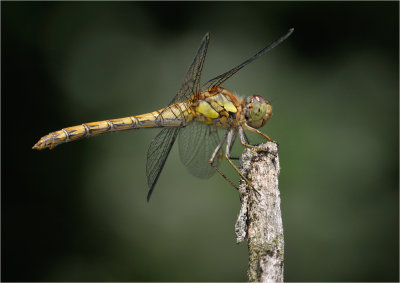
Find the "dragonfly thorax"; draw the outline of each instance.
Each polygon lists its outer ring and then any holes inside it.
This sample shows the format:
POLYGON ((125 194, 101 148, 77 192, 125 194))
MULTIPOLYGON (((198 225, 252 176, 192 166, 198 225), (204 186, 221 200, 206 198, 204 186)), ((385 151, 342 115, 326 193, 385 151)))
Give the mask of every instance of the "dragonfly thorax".
POLYGON ((258 95, 248 96, 245 102, 244 112, 246 121, 248 125, 254 128, 259 128, 263 126, 269 119, 272 114, 272 107, 269 103, 269 101, 258 95))

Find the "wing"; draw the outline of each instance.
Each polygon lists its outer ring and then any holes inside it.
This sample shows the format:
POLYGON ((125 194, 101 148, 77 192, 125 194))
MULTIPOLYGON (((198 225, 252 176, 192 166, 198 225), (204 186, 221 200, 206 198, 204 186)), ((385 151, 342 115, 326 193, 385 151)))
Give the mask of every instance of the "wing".
POLYGON ((253 56, 234 68, 212 79, 206 83, 204 84, 204 88, 209 90, 213 87, 217 87, 220 86, 228 79, 232 76, 238 71, 253 61, 257 59, 278 45, 290 36, 294 29, 292 28, 284 35, 263 49, 253 56))
POLYGON ((147 177, 148 185, 150 189, 147 198, 148 202, 156 184, 160 174, 163 168, 169 153, 172 147, 181 128, 164 128, 152 141, 148 149, 147 156, 146 173, 147 177))
MULTIPOLYGON (((148 185, 150 189, 147 198, 149 200, 171 149, 181 128, 164 128, 152 141, 148 149, 146 171, 148 181, 148 185)), ((200 79, 202 70, 204 63, 209 41, 209 33, 206 33, 202 40, 201 44, 193 61, 188 70, 181 87, 177 94, 168 106, 176 103, 186 101, 193 97, 196 94, 200 92, 200 79)), ((164 110, 158 115, 157 119, 162 119, 164 110)), ((168 107, 164 108, 168 110, 168 107)))
POLYGON ((187 72, 181 87, 178 92, 169 104, 156 118, 158 120, 163 120, 163 112, 167 111, 168 107, 176 103, 187 101, 194 97, 195 95, 199 93, 201 88, 200 83, 201 74, 205 59, 207 51, 209 40, 209 33, 206 33, 202 40, 201 44, 194 59, 187 72))
POLYGON ((206 55, 209 42, 209 33, 206 33, 202 40, 201 44, 193 61, 189 68, 185 77, 182 85, 179 91, 172 101, 171 101, 170 105, 174 103, 186 101, 192 98, 196 94, 200 92, 200 78, 206 55))
MULTIPOLYGON (((182 163, 189 169, 190 173, 197 177, 204 178, 210 178, 215 172, 208 162, 220 141, 218 135, 216 126, 212 125, 206 125, 201 123, 193 122, 181 130, 179 137, 179 150, 182 163)), ((217 166, 218 158, 216 158, 215 166, 217 166)))

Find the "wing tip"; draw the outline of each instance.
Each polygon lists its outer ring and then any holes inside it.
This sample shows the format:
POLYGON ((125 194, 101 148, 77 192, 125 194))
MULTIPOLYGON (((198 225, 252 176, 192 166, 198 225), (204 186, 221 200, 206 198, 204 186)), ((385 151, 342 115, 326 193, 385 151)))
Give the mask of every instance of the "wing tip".
POLYGON ((289 29, 288 32, 279 39, 277 40, 279 43, 285 40, 294 32, 294 28, 293 27, 289 29))
POLYGON ((155 183, 154 181, 151 185, 151 183, 148 184, 149 190, 147 196, 147 202, 149 202, 153 191, 155 186, 156 181, 155 183))

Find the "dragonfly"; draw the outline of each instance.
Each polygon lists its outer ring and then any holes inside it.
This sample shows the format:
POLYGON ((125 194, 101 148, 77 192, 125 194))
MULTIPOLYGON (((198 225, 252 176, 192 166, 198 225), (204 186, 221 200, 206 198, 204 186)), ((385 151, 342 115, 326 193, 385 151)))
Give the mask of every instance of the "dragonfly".
POLYGON ((227 161, 234 169, 247 183, 251 188, 251 184, 232 161, 231 152, 234 142, 238 136, 241 144, 245 147, 252 148, 258 147, 250 144, 244 130, 260 135, 270 142, 270 137, 259 130, 270 118, 272 114, 272 107, 268 100, 259 95, 254 95, 243 98, 222 87, 223 83, 244 67, 265 54, 288 38, 294 31, 293 27, 285 34, 239 65, 201 85, 200 79, 209 43, 210 36, 207 32, 202 40, 199 48, 185 76, 181 87, 170 103, 164 108, 145 114, 87 123, 62 129, 45 135, 32 148, 38 150, 53 149, 60 144, 102 134, 135 129, 150 128, 162 128, 157 136, 151 141, 147 153, 146 172, 149 189, 147 199, 149 201, 172 147, 177 139, 179 140, 179 151, 181 160, 193 175, 202 178, 209 178, 216 172, 235 188, 236 186, 218 167, 224 155, 227 161), (218 127, 226 132, 221 139, 218 134, 218 127), (226 142, 225 152, 223 155, 223 147, 226 142))

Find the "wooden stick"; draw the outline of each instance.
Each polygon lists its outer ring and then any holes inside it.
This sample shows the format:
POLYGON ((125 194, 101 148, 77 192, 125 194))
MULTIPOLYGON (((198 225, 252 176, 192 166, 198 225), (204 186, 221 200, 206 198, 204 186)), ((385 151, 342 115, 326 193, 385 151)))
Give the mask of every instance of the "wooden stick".
POLYGON ((284 237, 280 206, 280 194, 278 186, 278 177, 280 170, 278 151, 278 145, 272 141, 258 146, 266 151, 255 149, 245 149, 240 160, 243 175, 247 177, 252 184, 252 188, 249 188, 246 182, 241 182, 239 190, 242 205, 235 228, 238 243, 242 241, 246 238, 248 242, 249 257, 248 282, 283 282, 284 241, 284 237))

